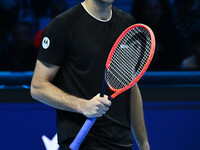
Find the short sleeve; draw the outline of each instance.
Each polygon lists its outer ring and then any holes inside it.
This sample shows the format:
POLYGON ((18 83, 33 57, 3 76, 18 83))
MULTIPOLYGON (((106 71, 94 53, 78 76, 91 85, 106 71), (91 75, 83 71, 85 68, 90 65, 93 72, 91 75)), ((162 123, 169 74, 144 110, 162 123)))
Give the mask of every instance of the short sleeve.
POLYGON ((66 32, 64 26, 64 22, 62 22, 59 18, 55 18, 50 22, 44 30, 42 34, 40 44, 38 56, 37 58, 42 61, 59 66, 63 63, 67 49, 66 48, 66 37, 65 39, 66 32))

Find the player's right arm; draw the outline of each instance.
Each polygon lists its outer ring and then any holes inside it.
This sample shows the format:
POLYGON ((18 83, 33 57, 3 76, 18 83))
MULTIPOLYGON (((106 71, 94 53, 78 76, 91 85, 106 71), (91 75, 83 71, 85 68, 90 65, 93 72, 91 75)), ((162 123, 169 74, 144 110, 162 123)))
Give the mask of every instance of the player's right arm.
POLYGON ((58 66, 43 62, 37 60, 35 69, 31 84, 31 96, 35 99, 39 100, 39 101, 55 108, 60 109, 65 111, 69 111, 83 114, 84 115, 89 118, 94 117, 100 117, 104 114, 105 114, 111 104, 110 100, 109 102, 107 95, 102 98, 98 95, 94 97, 90 100, 83 99, 69 94, 63 91, 54 85, 53 86, 52 81, 56 75, 60 67, 58 66))

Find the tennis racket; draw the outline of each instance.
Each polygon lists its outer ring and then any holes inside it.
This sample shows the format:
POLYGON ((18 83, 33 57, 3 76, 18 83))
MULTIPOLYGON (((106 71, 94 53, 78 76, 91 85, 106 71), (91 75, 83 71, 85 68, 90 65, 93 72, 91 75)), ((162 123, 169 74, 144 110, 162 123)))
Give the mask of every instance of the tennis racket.
MULTIPOLYGON (((143 24, 136 24, 127 28, 118 38, 114 44, 109 54, 106 64, 105 74, 101 92, 99 96, 103 97, 105 90, 107 86, 114 92, 109 98, 111 100, 123 92, 127 90, 136 84, 146 71, 153 57, 155 48, 155 38, 153 33, 151 29, 147 26, 143 24)), ((82 142, 97 118, 88 118, 85 122, 81 129, 74 140, 70 145, 71 150, 78 150, 82 142)))

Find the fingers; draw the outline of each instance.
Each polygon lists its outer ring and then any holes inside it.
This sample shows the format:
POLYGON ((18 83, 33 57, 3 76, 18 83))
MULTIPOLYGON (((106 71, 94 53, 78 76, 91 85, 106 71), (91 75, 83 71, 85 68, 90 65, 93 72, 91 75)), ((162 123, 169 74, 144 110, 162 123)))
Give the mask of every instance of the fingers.
POLYGON ((105 99, 100 99, 100 100, 103 105, 108 107, 111 106, 111 101, 107 99, 103 98, 105 99))
POLYGON ((111 106, 111 101, 109 100, 107 95, 104 95, 104 97, 100 97, 100 94, 96 95, 100 98, 99 99, 103 105, 104 103, 105 106, 109 106, 107 107, 111 106))
POLYGON ((109 107, 107 106, 105 106, 101 108, 103 111, 108 111, 109 109, 109 107))
POLYGON ((111 102, 112 101, 108 100, 108 96, 106 95, 103 96, 105 97, 99 97, 99 93, 97 96, 98 96, 97 99, 97 111, 98 113, 103 115, 104 114, 109 110, 109 106, 111 106, 111 102))
POLYGON ((104 97, 100 97, 100 94, 97 95, 87 102, 87 104, 84 110, 83 114, 89 118, 94 117, 100 117, 106 113, 109 109, 109 106, 111 106, 111 101, 109 100, 107 95, 104 95, 104 97))
POLYGON ((96 110, 98 113, 105 114, 109 109, 109 107, 103 105, 101 106, 98 105, 96 110))

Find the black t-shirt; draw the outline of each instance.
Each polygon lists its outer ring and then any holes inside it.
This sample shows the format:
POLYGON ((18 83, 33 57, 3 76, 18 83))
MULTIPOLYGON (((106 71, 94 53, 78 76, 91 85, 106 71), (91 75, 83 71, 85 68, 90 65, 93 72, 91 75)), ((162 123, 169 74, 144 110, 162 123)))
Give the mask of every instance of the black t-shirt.
MULTIPOLYGON (((79 4, 58 16, 49 23, 42 34, 42 39, 38 59, 48 63, 60 66, 60 69, 53 82, 57 87, 70 94, 86 99, 90 99, 100 92, 104 75, 105 63, 110 50, 116 39, 122 32, 125 29, 129 26, 135 23, 134 18, 128 14, 116 8, 112 8, 112 18, 106 22, 100 21, 91 16, 83 7, 81 4, 79 4)), ((118 145, 131 146, 132 138, 130 128, 130 91, 127 91, 114 99, 110 108, 106 115, 100 118, 98 118, 88 135, 98 139, 102 141, 114 143, 118 145)), ((58 110, 57 111, 57 120, 58 140, 60 145, 68 139, 75 137, 86 119, 86 117, 80 114, 58 110)))

